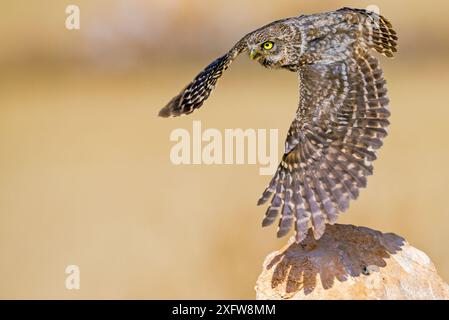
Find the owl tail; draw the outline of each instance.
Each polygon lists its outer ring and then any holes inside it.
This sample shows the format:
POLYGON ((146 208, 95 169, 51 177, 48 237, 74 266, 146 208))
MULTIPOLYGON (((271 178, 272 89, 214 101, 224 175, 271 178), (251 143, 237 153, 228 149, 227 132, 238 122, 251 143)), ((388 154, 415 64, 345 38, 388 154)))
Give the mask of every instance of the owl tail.
POLYGON ((246 47, 242 38, 228 53, 217 59, 210 64, 200 73, 195 77, 193 81, 176 96, 163 108, 159 111, 159 116, 167 118, 190 114, 196 109, 200 108, 206 99, 207 99, 225 70, 226 70, 239 53, 245 50, 246 47))

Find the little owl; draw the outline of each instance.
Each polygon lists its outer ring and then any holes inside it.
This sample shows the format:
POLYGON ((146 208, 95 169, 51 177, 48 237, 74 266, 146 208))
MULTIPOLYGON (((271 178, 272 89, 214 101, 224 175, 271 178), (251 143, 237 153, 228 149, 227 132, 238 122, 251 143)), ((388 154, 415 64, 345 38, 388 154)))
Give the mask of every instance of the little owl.
POLYGON ((240 53, 248 52, 251 59, 270 69, 284 69, 298 73, 300 81, 300 97, 299 106, 286 138, 284 154, 275 174, 259 201, 259 206, 272 199, 261 225, 268 226, 280 215, 277 237, 285 236, 294 224, 296 241, 300 242, 305 238, 310 224, 315 238, 319 239, 324 232, 326 223, 335 224, 339 213, 348 209, 350 200, 358 198, 359 190, 367 185, 367 177, 373 173, 372 163, 376 158, 376 150, 382 146, 382 140, 387 134, 389 113, 386 83, 377 58, 371 54, 371 48, 390 58, 397 49, 397 36, 389 21, 374 12, 359 9, 343 8, 337 11, 289 18, 273 22, 246 35, 227 53, 210 64, 184 89, 161 110, 159 116, 172 117, 188 114, 201 107, 210 94, 223 72, 240 53))

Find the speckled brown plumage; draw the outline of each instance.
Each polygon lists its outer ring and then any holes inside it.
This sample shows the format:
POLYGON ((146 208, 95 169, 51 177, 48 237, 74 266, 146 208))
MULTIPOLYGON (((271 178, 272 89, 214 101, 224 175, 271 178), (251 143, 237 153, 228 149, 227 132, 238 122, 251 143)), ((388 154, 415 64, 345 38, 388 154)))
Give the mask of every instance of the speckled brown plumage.
POLYGON ((190 113, 201 106, 209 96, 223 72, 240 53, 247 51, 251 58, 268 68, 280 68, 298 72, 300 80, 300 97, 299 108, 288 133, 282 160, 274 176, 259 201, 259 205, 271 200, 262 226, 271 225, 280 214, 278 236, 285 236, 294 225, 296 233, 296 241, 301 242, 305 237, 310 224, 317 239, 324 233, 326 223, 335 223, 339 213, 348 209, 350 200, 358 198, 359 189, 366 186, 368 176, 373 173, 372 163, 376 158, 376 150, 382 146, 382 140, 387 134, 389 111, 386 84, 377 59, 371 53, 371 48, 390 58, 396 51, 398 38, 390 23, 383 17, 372 12, 359 9, 343 8, 337 11, 296 17, 276 21, 246 35, 226 54, 214 61, 160 111, 159 115, 164 117, 177 116, 190 113))

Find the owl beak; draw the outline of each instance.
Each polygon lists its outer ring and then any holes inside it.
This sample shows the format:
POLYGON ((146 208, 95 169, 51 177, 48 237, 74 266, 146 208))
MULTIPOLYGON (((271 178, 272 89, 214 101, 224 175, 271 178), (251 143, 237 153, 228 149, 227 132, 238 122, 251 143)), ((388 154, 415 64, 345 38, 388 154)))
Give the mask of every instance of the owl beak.
POLYGON ((259 53, 256 49, 252 49, 250 52, 250 56, 249 54, 251 60, 255 60, 259 55, 259 53))

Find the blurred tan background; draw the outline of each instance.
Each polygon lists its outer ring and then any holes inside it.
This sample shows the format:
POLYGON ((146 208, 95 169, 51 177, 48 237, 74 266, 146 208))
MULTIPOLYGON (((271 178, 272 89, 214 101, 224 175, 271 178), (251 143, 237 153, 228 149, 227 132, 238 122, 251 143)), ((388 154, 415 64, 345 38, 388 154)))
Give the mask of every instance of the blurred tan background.
POLYGON ((449 28, 447 1, 268 1, 107 0, 50 1, 0 0, 0 9, 0 298, 137 298, 254 298, 254 285, 265 256, 285 243, 288 238, 275 239, 276 227, 261 229, 260 224, 266 210, 255 203, 271 177, 260 176, 257 165, 199 166, 173 166, 169 159, 170 148, 169 133, 175 128, 192 128, 192 120, 201 120, 204 128, 279 128, 280 148, 297 106, 297 77, 293 72, 265 70, 242 55, 227 72, 205 107, 190 117, 169 120, 156 117, 157 112, 207 64, 230 48, 242 35, 276 19, 350 6, 363 8, 376 4, 385 16, 392 21, 400 37, 400 51, 394 60, 381 58, 390 93, 392 116, 391 129, 368 186, 339 221, 399 234, 429 255, 443 278, 449 280, 448 136, 449 28), (71 292, 65 288, 65 267, 72 263, 81 268, 81 290, 71 292), (67 4, 78 4, 81 10, 81 29, 69 31, 64 27, 67 4))

